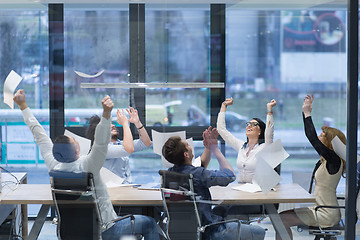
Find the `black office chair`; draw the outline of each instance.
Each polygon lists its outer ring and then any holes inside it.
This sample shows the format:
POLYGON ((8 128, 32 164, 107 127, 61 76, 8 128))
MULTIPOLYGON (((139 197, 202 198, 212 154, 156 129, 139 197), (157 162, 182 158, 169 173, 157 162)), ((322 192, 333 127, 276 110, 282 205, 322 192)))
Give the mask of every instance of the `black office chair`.
MULTIPOLYGON (((54 202, 58 218, 57 221, 57 235, 59 239, 66 240, 66 239, 73 240, 73 239, 80 240, 96 240, 101 239, 101 228, 103 224, 101 221, 100 213, 96 197, 93 176, 91 173, 84 172, 78 173, 58 171, 51 171, 50 174, 51 188, 54 202)), ((113 223, 130 217, 134 234, 134 216, 130 215, 128 215, 112 220, 113 223)))
POLYGON ((240 232, 241 222, 237 219, 227 220, 206 225, 202 225, 198 209, 198 202, 196 199, 196 195, 194 191, 193 180, 192 174, 183 174, 164 170, 160 170, 159 173, 161 176, 161 189, 160 187, 164 208, 165 233, 168 240, 201 239, 202 235, 208 227, 226 223, 229 222, 238 222, 238 239, 240 239, 240 232))

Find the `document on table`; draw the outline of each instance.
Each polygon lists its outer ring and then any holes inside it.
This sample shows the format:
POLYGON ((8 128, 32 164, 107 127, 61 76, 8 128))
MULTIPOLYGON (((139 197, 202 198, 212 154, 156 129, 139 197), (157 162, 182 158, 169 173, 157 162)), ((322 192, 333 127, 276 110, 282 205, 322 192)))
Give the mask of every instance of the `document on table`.
POLYGON ((14 109, 14 102, 13 100, 14 92, 16 88, 19 84, 23 78, 14 71, 12 69, 11 72, 10 72, 5 80, 3 88, 4 103, 8 105, 11 109, 14 109))
POLYGON ((258 192, 261 192, 261 189, 259 185, 251 183, 247 183, 234 187, 233 188, 233 189, 252 193, 258 192))

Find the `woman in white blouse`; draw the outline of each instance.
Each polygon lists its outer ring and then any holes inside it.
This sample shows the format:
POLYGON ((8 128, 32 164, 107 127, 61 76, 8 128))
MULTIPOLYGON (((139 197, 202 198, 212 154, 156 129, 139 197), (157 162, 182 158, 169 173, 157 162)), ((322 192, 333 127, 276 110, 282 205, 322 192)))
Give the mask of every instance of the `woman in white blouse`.
POLYGON ((245 141, 237 138, 226 129, 225 118, 225 114, 227 106, 233 105, 233 98, 228 98, 222 103, 220 111, 218 115, 217 124, 217 129, 220 135, 224 140, 228 144, 234 149, 238 152, 237 161, 237 166, 239 170, 238 179, 238 183, 251 183, 255 172, 256 160, 256 154, 262 150, 265 146, 273 142, 273 135, 274 125, 272 108, 276 106, 276 102, 273 98, 267 105, 267 114, 266 125, 262 120, 258 118, 254 118, 249 122, 247 124, 246 128, 246 132, 247 140, 245 141))
MULTIPOLYGON (((256 162, 256 154, 262 150, 267 145, 273 143, 273 135, 274 125, 272 108, 276 106, 276 102, 273 98, 267 105, 267 114, 266 125, 260 118, 254 118, 249 122, 247 122, 246 131, 247 140, 245 141, 237 138, 226 129, 225 118, 226 107, 233 104, 233 98, 228 98, 222 103, 220 111, 218 115, 217 124, 217 129, 220 135, 224 140, 229 145, 238 152, 237 161, 237 166, 239 170, 238 179, 238 183, 251 183, 255 172, 256 162)), ((236 206, 218 206, 213 209, 213 213, 224 218, 229 214, 236 214, 238 218, 245 220, 249 220, 249 215, 254 214, 261 214, 264 212, 262 205, 246 205, 236 206)))

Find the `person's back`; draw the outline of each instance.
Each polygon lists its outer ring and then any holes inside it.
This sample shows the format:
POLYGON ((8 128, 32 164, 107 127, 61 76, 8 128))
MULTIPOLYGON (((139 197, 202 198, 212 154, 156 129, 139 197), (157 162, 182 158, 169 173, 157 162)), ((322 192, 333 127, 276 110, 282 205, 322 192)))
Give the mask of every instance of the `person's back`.
MULTIPOLYGON (((113 107, 113 103, 110 97, 106 96, 102 101, 103 109, 103 113, 100 122, 96 127, 93 147, 89 154, 84 156, 79 156, 80 151, 80 147, 77 141, 73 138, 62 135, 57 137, 53 144, 43 128, 36 119, 27 105, 25 93, 23 90, 18 90, 13 99, 18 105, 22 111, 25 122, 32 132, 36 142, 45 161, 48 171, 56 170, 68 172, 89 172, 93 174, 95 187, 96 196, 99 203, 100 212, 102 223, 102 235, 104 240, 119 239, 119 236, 126 234, 131 234, 130 221, 119 221, 115 223, 111 221, 117 218, 108 194, 107 189, 100 176, 100 170, 104 163, 107 152, 107 148, 110 138, 111 111, 113 107)), ((139 233, 144 235, 145 239, 159 239, 156 229, 156 224, 153 218, 138 215, 136 219, 135 229, 135 233, 139 233)))
MULTIPOLYGON (((226 186, 236 179, 233 169, 229 163, 222 154, 218 148, 216 139, 208 141, 204 139, 204 145, 211 149, 211 151, 216 157, 219 163, 221 170, 207 170, 202 167, 195 167, 191 165, 193 156, 191 148, 185 140, 181 140, 178 136, 169 138, 163 147, 162 151, 163 155, 169 162, 174 164, 174 167, 170 168, 169 171, 191 174, 193 175, 194 190, 201 200, 211 200, 211 195, 209 189, 212 186, 226 186)), ((231 222, 211 228, 203 234, 203 239, 225 239, 229 240, 233 239, 237 239, 237 232, 238 224, 234 222, 231 222)), ((264 239, 265 230, 257 226, 245 225, 241 225, 241 239, 264 239)), ((221 218, 213 214, 211 208, 211 204, 203 203, 198 203, 202 224, 207 224, 219 221, 221 218)))

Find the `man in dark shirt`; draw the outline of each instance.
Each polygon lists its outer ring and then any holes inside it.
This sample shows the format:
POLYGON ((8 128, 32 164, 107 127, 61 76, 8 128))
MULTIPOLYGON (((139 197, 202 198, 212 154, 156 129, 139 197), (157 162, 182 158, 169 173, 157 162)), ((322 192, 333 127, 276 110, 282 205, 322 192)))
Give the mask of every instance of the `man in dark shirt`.
MULTIPOLYGON (((217 139, 218 135, 216 129, 211 130, 209 129, 203 134, 204 138, 203 142, 205 147, 211 150, 212 153, 216 158, 220 166, 220 170, 207 170, 203 167, 194 167, 192 164, 193 153, 191 148, 186 141, 177 136, 171 137, 165 143, 162 150, 163 155, 169 162, 174 164, 174 166, 168 170, 171 171, 193 175, 194 189, 195 193, 199 196, 201 200, 211 200, 211 195, 209 189, 212 186, 226 186, 236 179, 234 171, 230 164, 223 155, 218 147, 217 139)), ((202 239, 226 239, 228 240, 237 239, 237 230, 238 224, 235 222, 230 222, 210 229, 204 234, 205 238, 202 239)), ((264 239, 265 234, 265 230, 258 226, 241 224, 241 239, 264 239)), ((211 208, 211 204, 199 203, 199 210, 202 224, 207 224, 219 221, 222 219, 218 216, 213 214, 211 208)))

